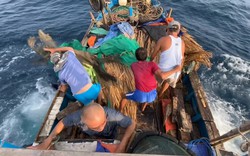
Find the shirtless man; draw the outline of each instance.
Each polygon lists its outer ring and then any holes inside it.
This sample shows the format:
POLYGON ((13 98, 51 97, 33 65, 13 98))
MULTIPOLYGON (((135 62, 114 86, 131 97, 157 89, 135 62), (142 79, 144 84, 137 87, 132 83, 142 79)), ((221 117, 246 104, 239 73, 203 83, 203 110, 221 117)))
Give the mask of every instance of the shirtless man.
POLYGON ((115 139, 116 135, 117 128, 119 127, 126 128, 125 134, 124 135, 120 143, 116 149, 115 152, 119 153, 123 153, 131 136, 134 131, 136 123, 130 118, 113 109, 107 107, 103 107, 97 103, 93 103, 89 105, 80 110, 68 115, 58 123, 49 136, 40 144, 36 146, 31 146, 27 148, 32 149, 48 149, 49 146, 54 138, 66 127, 72 126, 75 125, 81 128, 84 133, 86 133, 91 136, 97 136, 106 138, 111 139, 115 139))
POLYGON ((74 49, 70 47, 63 47, 61 48, 44 48, 45 51, 49 51, 51 52, 50 56, 50 60, 54 65, 54 71, 59 74, 58 75, 59 79, 61 83, 60 88, 61 91, 64 92, 66 91, 68 85, 69 85, 74 97, 80 102, 85 105, 87 105, 98 98, 98 96, 101 92, 101 86, 99 83, 95 84, 92 84, 91 80, 86 70, 85 69, 76 57, 74 51, 74 49))
POLYGON ((156 45, 155 50, 151 56, 151 60, 155 60, 154 59, 159 52, 160 54, 160 58, 159 63, 158 65, 161 71, 166 73, 167 72, 169 76, 168 75, 166 79, 163 79, 167 81, 166 82, 162 88, 162 89, 159 94, 159 97, 162 97, 164 92, 166 91, 169 86, 169 85, 174 88, 175 88, 176 84, 181 73, 181 71, 184 61, 185 44, 184 42, 178 35, 180 31, 181 26, 179 22, 177 21, 172 21, 169 25, 168 23, 166 36, 163 37, 159 39, 156 45))

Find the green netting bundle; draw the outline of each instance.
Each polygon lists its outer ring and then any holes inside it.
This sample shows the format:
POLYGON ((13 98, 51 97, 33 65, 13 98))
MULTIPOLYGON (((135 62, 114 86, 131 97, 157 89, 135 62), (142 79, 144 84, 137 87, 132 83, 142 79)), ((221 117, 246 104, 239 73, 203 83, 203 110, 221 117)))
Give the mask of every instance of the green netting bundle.
POLYGON ((68 43, 64 43, 61 45, 62 47, 69 46, 77 50, 88 52, 93 55, 104 56, 104 57, 113 56, 116 58, 118 58, 120 62, 128 66, 130 66, 132 63, 137 61, 135 56, 135 52, 138 47, 139 49, 139 45, 136 40, 133 40, 128 38, 123 35, 120 35, 112 39, 110 39, 103 43, 100 47, 96 48, 89 48, 83 47, 79 41, 77 40, 73 40, 72 42, 68 43))

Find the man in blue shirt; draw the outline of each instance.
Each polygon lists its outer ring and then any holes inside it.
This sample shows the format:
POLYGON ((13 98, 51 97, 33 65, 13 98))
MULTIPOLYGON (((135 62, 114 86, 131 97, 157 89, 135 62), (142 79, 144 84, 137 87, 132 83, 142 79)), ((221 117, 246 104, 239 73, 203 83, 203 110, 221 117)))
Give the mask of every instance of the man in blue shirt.
POLYGON ((83 130, 82 131, 92 136, 97 136, 114 139, 115 138, 115 134, 118 127, 126 128, 125 134, 124 135, 122 139, 115 152, 120 152, 118 153, 124 152, 129 139, 134 131, 136 123, 130 118, 113 109, 107 107, 103 107, 96 103, 94 103, 87 106, 86 106, 81 110, 75 112, 67 116, 59 122, 49 136, 40 144, 36 146, 31 146, 28 148, 33 149, 47 149, 51 143, 53 138, 54 138, 66 127, 72 126, 74 125, 79 127, 83 130))
POLYGON ((50 60, 54 65, 54 72, 58 72, 58 76, 61 83, 60 88, 61 92, 65 92, 67 88, 67 85, 69 85, 74 97, 80 102, 85 105, 87 105, 92 102, 92 101, 97 99, 98 96, 101 91, 101 86, 99 83, 95 84, 92 84, 91 80, 87 72, 80 62, 76 57, 74 51, 74 49, 70 47, 64 47, 60 48, 44 48, 45 51, 49 51, 51 52, 50 56, 50 60))

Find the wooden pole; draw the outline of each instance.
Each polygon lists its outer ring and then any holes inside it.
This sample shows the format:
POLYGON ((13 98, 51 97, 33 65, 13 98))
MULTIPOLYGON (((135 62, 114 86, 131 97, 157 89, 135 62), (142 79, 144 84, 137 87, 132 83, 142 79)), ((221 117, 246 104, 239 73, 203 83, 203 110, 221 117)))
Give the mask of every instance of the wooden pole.
POLYGON ((96 22, 96 20, 92 12, 90 11, 89 13, 92 21, 95 22, 96 22))
POLYGON ((109 8, 107 3, 105 3, 105 7, 108 12, 108 13, 110 20, 111 24, 114 24, 111 13, 110 8, 109 8))
POLYGON ((101 12, 103 17, 103 24, 106 25, 107 25, 107 22, 104 11, 104 7, 101 12))
POLYGON ((239 127, 232 130, 225 134, 214 139, 210 140, 210 144, 213 146, 216 146, 225 142, 238 136, 244 133, 246 133, 250 131, 250 121, 248 121, 246 122, 239 127))
POLYGON ((168 14, 168 18, 170 18, 172 13, 172 8, 170 8, 170 10, 168 14))
POLYGON ((91 22, 88 29, 87 30, 81 42, 82 46, 86 46, 87 44, 88 37, 87 36, 92 28, 96 22, 96 18, 95 20, 94 16, 92 12, 88 12, 90 13, 91 21, 91 22))

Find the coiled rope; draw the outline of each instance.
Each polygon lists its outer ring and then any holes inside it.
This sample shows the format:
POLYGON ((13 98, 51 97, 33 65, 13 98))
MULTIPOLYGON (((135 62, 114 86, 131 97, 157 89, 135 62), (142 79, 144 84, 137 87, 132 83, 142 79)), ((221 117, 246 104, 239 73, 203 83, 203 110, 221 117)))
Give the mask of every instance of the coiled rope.
MULTIPOLYGON (((138 1, 140 2, 135 2, 137 3, 133 5, 133 17, 135 21, 140 21, 138 22, 143 23, 151 21, 158 19, 162 15, 163 11, 163 9, 160 5, 154 6, 151 5, 146 3, 145 1, 138 1)), ((119 22, 128 21, 129 19, 129 7, 127 6, 118 6, 111 9, 111 16, 113 21, 115 22, 119 22)), ((110 21, 109 17, 107 17, 109 21, 110 21)))

